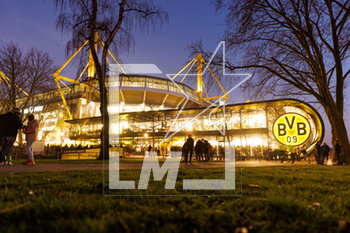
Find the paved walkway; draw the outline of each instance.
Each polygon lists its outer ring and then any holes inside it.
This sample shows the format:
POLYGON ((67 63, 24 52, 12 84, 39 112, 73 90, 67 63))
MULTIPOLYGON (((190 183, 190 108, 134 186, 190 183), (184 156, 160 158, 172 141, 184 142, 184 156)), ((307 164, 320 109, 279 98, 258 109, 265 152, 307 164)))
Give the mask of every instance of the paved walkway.
MULTIPOLYGON (((37 164, 34 166, 28 166, 20 164, 15 164, 11 166, 0 166, 0 173, 19 173, 42 172, 58 172, 75 171, 98 170, 103 170, 103 164, 37 164)), ((286 162, 282 164, 280 162, 262 161, 237 161, 236 164, 236 168, 245 167, 254 167, 277 166, 288 166, 293 164, 286 162)), ((217 168, 224 167, 224 162, 203 162, 201 163, 195 162, 191 164, 180 163, 180 168, 190 169, 201 168, 217 168)), ((120 170, 138 170, 142 168, 142 163, 120 163, 120 170)), ((298 162, 293 165, 307 165, 307 163, 302 162, 298 162)), ((104 168, 108 169, 108 164, 106 164, 104 168)))

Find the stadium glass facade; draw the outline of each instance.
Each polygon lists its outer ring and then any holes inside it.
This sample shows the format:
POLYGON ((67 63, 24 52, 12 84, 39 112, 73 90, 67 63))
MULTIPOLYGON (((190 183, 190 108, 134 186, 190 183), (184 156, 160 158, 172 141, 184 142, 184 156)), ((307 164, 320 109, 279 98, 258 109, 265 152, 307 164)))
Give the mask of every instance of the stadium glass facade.
MULTIPOLYGON (((287 113, 295 113, 304 117, 310 124, 310 135, 306 141, 301 145, 310 148, 318 141, 323 139, 323 123, 318 114, 313 108, 306 103, 291 99, 282 99, 278 100, 230 105, 225 106, 225 114, 222 107, 213 112, 204 108, 198 108, 179 110, 163 110, 121 113, 117 124, 111 122, 110 129, 112 135, 119 135, 120 144, 122 144, 126 151, 132 154, 142 154, 150 144, 153 148, 161 148, 162 153, 168 154, 172 147, 181 147, 185 141, 189 134, 196 140, 204 138, 209 141, 212 146, 217 148, 228 142, 232 145, 239 147, 251 146, 268 147, 272 149, 277 149, 282 145, 276 139, 272 129, 275 121, 278 117, 287 113), (168 134, 173 136, 162 143, 163 139, 168 134), (224 132, 225 136, 221 133, 224 132)), ((100 132, 102 125, 99 117, 85 119, 77 119, 68 122, 72 124, 70 135, 71 139, 76 140, 93 140, 99 138, 100 132)), ((119 144, 119 141, 112 141, 111 144, 119 144)))
MULTIPOLYGON (((112 118, 120 109, 119 124, 111 122, 110 127, 111 138, 118 134, 120 141, 111 140, 111 144, 121 143, 127 153, 136 154, 143 154, 145 148, 149 146, 161 148, 163 154, 168 153, 172 147, 181 147, 188 135, 192 135, 195 140, 203 138, 209 141, 214 148, 228 142, 238 147, 251 146, 262 146, 277 150, 282 144, 277 140, 273 130, 274 124, 277 118, 287 113, 295 113, 303 116, 310 125, 310 135, 302 145, 310 149, 318 141, 323 139, 323 122, 316 110, 306 103, 292 99, 285 99, 257 102, 228 105, 218 108, 212 112, 213 108, 204 112, 209 103, 205 102, 201 104, 195 90, 179 82, 177 86, 169 80, 151 76, 129 75, 122 75, 119 82, 112 85, 119 85, 120 104, 110 104, 109 109, 112 118), (166 134, 171 135, 177 130, 178 132, 161 144, 166 134), (183 92, 189 96, 189 101, 185 101, 186 97, 183 92), (188 122, 187 127, 181 127, 188 122), (225 137, 220 133, 225 131, 225 137)), ((98 92, 94 91, 87 93, 85 85, 75 85, 62 88, 74 120, 68 120, 59 92, 55 90, 35 95, 30 101, 31 106, 24 109, 25 114, 32 111, 41 122, 39 139, 47 144, 72 145, 100 144, 100 134, 102 127, 99 110, 100 104, 98 92)), ((89 90, 97 90, 98 85, 94 82, 89 90)), ((20 99, 17 102, 19 107, 27 99, 20 99)))

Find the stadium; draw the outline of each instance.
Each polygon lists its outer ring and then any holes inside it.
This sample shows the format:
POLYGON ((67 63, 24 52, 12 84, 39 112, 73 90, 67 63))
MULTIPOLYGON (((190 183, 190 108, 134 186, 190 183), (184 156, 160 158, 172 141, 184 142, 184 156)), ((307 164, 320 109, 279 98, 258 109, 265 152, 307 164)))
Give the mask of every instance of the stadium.
MULTIPOLYGON (((236 104, 226 104, 227 98, 226 91, 210 68, 208 68, 224 95, 220 96, 209 96, 203 81, 203 66, 208 65, 199 53, 176 76, 187 69, 186 73, 180 81, 153 76, 136 74, 128 74, 124 71, 113 85, 118 90, 112 92, 118 96, 119 102, 109 104, 108 110, 111 118, 118 116, 118 122, 110 122, 111 145, 122 145, 125 151, 130 154, 144 154, 147 147, 157 148, 164 156, 171 150, 182 146, 187 136, 192 135, 195 140, 206 139, 213 147, 218 148, 226 143, 239 147, 262 147, 276 149, 283 147, 304 147, 309 150, 314 146, 317 141, 323 140, 324 132, 324 126, 321 118, 316 110, 307 103, 294 99, 284 99, 236 104), (197 88, 195 89, 182 82, 195 64, 197 75, 197 88), (225 100, 217 104, 211 101, 220 99, 225 100)), ((53 90, 35 95, 30 107, 23 110, 25 114, 34 113, 41 122, 39 139, 43 144, 67 146, 76 145, 99 145, 102 126, 100 114, 100 104, 98 84, 93 63, 91 57, 78 79, 74 80, 60 75, 64 67, 75 57, 76 53, 53 75, 58 88, 53 90), (84 81, 79 81, 87 69, 84 81)), ((18 107, 25 102, 27 98, 21 98, 17 100, 18 107)), ((119 67, 118 61, 110 54, 119 67)))

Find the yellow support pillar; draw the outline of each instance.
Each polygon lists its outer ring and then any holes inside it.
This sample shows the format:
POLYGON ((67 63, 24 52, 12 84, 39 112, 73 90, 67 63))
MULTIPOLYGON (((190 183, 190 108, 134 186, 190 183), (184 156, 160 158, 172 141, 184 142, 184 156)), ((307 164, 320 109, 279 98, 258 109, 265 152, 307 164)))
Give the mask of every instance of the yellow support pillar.
POLYGON ((91 48, 89 54, 88 69, 88 79, 93 79, 93 78, 95 75, 95 65, 92 55, 91 48))
POLYGON ((203 62, 203 58, 201 54, 199 52, 196 57, 197 61, 197 93, 199 97, 200 101, 201 105, 202 104, 203 94, 203 68, 202 66, 203 62))

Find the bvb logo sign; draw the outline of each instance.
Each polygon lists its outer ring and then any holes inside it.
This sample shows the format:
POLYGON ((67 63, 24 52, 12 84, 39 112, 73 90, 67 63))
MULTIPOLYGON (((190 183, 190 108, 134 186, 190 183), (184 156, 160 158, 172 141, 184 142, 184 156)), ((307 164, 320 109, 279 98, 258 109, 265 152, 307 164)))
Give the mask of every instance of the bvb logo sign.
POLYGON ((306 141, 309 137, 311 132, 310 125, 307 119, 303 116, 299 114, 293 113, 288 113, 279 117, 275 122, 273 126, 273 133, 277 140, 283 144, 289 146, 296 146, 300 145, 306 141))

